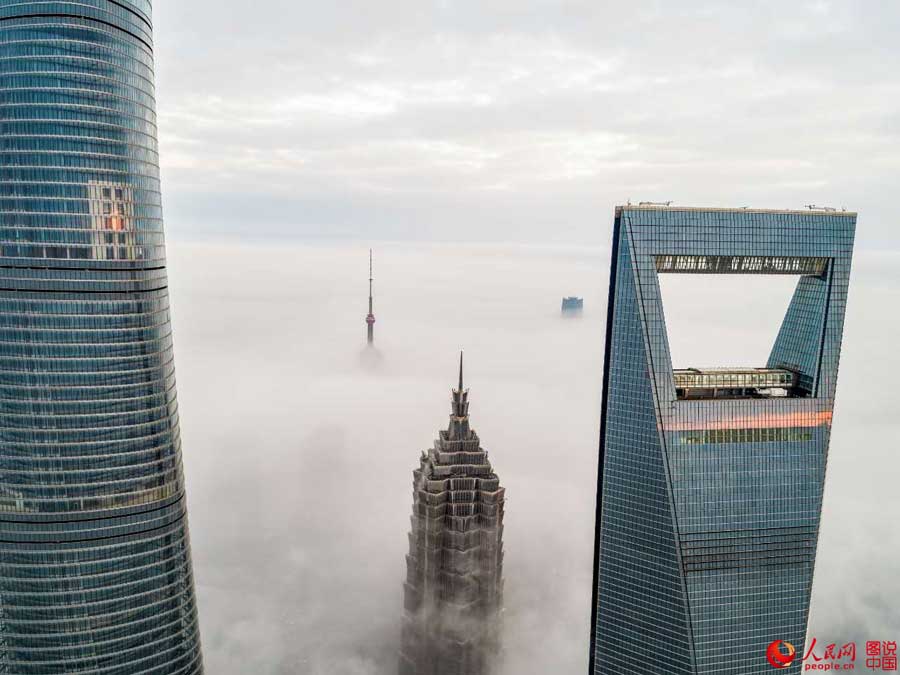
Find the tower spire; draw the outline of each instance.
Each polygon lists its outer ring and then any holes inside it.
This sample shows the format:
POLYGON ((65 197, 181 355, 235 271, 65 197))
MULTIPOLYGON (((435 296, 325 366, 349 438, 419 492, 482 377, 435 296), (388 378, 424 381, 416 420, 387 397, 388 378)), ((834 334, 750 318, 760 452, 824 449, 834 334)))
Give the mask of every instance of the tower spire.
POLYGON ((463 370, 463 353, 461 350, 460 354, 459 377, 458 388, 452 391, 451 402, 451 406, 450 425, 448 431, 448 437, 453 440, 463 440, 468 439, 470 435, 470 431, 468 415, 468 391, 464 389, 463 370))
POLYGON ((368 314, 366 318, 367 328, 367 345, 373 345, 374 341, 374 330, 375 318, 373 310, 373 254, 372 249, 370 249, 369 272, 369 283, 368 314))

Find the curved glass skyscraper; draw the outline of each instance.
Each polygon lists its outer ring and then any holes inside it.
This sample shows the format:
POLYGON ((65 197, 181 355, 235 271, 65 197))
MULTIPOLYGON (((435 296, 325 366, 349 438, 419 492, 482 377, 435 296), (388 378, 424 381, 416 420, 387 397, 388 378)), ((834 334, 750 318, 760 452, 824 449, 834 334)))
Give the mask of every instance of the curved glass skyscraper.
POLYGON ((155 117, 151 13, 150 0, 94 0, 29 2, 0 0, 0 673, 45 675, 80 673, 127 674, 201 673, 202 669, 185 508, 161 210, 155 117))

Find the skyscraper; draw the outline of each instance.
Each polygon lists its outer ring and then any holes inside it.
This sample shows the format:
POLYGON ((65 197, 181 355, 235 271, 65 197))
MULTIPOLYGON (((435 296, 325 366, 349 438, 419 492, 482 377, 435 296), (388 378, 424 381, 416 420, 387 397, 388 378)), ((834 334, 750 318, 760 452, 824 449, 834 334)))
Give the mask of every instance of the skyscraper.
POLYGON ((53 2, 0 1, 0 369, 0 673, 43 675, 80 673, 127 674, 203 673, 186 517, 158 169, 150 0, 57 0, 53 2))
MULTIPOLYGON (((856 218, 855 214, 830 210, 784 211, 679 208, 647 205, 616 208, 605 357, 591 655, 591 672, 604 675, 645 673, 743 675, 773 672, 766 658, 767 644, 783 639, 803 655, 856 218), (739 368, 673 370, 658 277, 659 273, 706 274, 710 284, 721 274, 780 274, 797 276, 797 286, 767 362, 739 368)), ((783 672, 800 673, 799 657, 783 672)))
POLYGON ((414 471, 410 550, 408 558, 399 675, 485 675, 490 672, 492 658, 498 647, 503 588, 502 571, 503 556, 502 527, 505 494, 475 431, 468 424, 468 391, 463 386, 463 363, 460 355, 459 387, 452 392, 452 407, 448 429, 440 431, 432 449, 422 453, 419 468, 414 471))

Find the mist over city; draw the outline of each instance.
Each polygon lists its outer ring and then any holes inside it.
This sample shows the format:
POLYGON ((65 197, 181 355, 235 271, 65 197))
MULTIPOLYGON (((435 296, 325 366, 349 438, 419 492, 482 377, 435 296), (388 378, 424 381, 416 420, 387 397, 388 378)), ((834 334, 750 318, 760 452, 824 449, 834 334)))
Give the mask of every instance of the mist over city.
MULTIPOLYGON (((414 466, 447 421, 459 350, 464 348, 472 421, 507 491, 504 631, 499 673, 583 673, 587 666, 601 376, 609 255, 603 248, 388 243, 375 247, 376 360, 364 359, 368 252, 365 244, 223 244, 170 242, 179 385, 192 539, 207 668, 216 673, 388 674, 396 672, 414 466), (571 292, 585 295, 583 318, 561 319, 558 300, 571 292)), ((899 290, 896 259, 890 254, 862 254, 854 271, 813 598, 811 635, 835 643, 897 633, 894 514, 898 505, 894 470, 871 471, 873 465, 896 467, 891 447, 898 434, 891 420, 890 378, 898 362, 887 337, 900 328, 898 317, 874 311, 899 290)), ((796 281, 792 278, 729 278, 711 288, 699 278, 668 277, 663 290, 677 366, 764 362, 796 281)))

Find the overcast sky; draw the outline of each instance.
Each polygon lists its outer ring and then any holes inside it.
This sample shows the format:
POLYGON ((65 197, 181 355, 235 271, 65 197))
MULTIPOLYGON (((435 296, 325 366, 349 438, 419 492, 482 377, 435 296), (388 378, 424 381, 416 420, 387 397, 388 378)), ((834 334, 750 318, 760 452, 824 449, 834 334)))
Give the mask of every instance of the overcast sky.
POLYGON ((900 128, 900 41, 900 4, 892 0, 731 2, 718 0, 608 2, 604 0, 397 0, 285 1, 155 0, 161 146, 168 231, 177 238, 220 234, 409 239, 547 241, 607 244, 613 204, 629 200, 675 200, 678 204, 783 207, 823 204, 861 211, 861 246, 894 247, 900 128))

